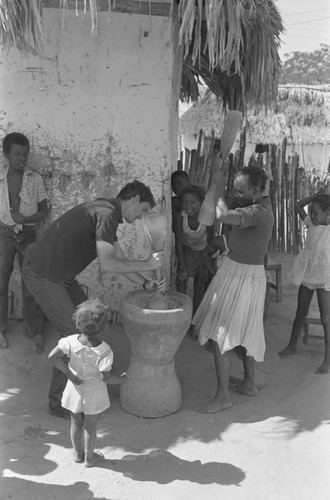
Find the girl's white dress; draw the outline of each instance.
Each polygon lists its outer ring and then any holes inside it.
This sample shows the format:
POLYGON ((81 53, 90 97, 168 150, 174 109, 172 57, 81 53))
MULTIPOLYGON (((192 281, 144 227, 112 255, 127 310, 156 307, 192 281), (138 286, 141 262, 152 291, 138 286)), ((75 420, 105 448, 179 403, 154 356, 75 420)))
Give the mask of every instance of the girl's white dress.
POLYGON ((305 246, 296 257, 292 270, 291 277, 292 283, 298 286, 302 284, 311 289, 321 288, 330 291, 330 225, 313 225, 309 216, 307 216, 304 221, 307 228, 307 233, 305 246))
POLYGON ((74 413, 83 413, 87 415, 99 414, 111 406, 106 383, 100 379, 100 371, 110 371, 113 363, 113 353, 109 345, 103 341, 96 347, 89 347, 80 343, 78 334, 59 339, 58 346, 60 349, 69 359, 69 366, 73 373, 83 381, 80 385, 76 384, 68 380, 63 394, 61 403, 63 407, 74 413))

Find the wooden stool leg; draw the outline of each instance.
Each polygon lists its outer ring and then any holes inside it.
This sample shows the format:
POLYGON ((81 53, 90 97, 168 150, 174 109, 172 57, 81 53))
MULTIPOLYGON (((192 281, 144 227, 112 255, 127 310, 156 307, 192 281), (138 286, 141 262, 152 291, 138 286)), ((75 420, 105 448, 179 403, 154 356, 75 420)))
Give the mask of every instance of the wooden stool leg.
POLYGON ((308 323, 306 320, 303 325, 304 336, 303 337, 303 343, 307 344, 308 342, 308 327, 309 329, 308 323))

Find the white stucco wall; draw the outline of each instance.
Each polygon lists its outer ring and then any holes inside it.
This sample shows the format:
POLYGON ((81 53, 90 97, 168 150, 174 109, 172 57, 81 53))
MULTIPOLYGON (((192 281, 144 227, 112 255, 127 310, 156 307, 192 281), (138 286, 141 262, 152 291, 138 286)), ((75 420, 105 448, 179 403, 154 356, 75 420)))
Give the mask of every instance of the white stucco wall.
MULTIPOLYGON (((0 110, 0 122, 1 140, 8 132, 17 131, 27 134, 31 142, 30 164, 44 175, 52 207, 51 218, 55 218, 76 204, 97 196, 115 196, 128 181, 137 178, 150 186, 159 207, 168 212, 168 232, 170 237, 170 174, 176 167, 177 127, 178 121, 177 106, 181 65, 181 53, 175 42, 176 33, 171 18, 102 12, 99 13, 99 31, 96 41, 90 38, 89 16, 84 19, 82 11, 77 18, 73 10, 66 11, 62 29, 62 10, 46 8, 44 14, 47 43, 45 57, 25 56, 12 49, 1 61, 0 74, 1 93, 0 110)), ((135 227, 119 228, 120 240, 130 257, 143 257, 145 251, 140 222, 135 227)), ((112 276, 109 285, 117 298, 132 287, 125 279, 112 276)), ((93 295, 105 292, 97 284, 95 270, 84 273, 83 278, 93 289, 93 295)), ((169 260, 171 236, 166 251, 169 260)))

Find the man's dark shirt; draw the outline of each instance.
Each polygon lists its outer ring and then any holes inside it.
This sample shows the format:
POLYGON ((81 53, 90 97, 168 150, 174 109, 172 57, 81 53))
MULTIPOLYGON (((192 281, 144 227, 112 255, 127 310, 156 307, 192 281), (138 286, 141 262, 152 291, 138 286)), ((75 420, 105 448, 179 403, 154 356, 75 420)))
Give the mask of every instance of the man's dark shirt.
POLYGON ((51 223, 33 245, 29 246, 25 253, 24 262, 29 263, 35 273, 53 282, 68 283, 89 265, 97 256, 96 241, 104 241, 113 245, 117 239, 116 233, 118 226, 122 221, 121 205, 119 199, 111 199, 99 198, 92 201, 88 201, 73 208, 51 223))

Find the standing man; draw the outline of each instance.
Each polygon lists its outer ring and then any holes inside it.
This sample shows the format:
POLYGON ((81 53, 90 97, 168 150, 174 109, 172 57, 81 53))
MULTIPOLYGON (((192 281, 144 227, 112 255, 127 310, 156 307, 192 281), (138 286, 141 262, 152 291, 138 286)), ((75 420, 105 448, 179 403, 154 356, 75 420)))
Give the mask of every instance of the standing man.
MULTIPOLYGON (((74 207, 52 223, 42 234, 38 241, 25 252, 22 274, 26 285, 41 307, 50 321, 57 329, 62 337, 77 333, 73 317, 76 307, 87 298, 75 278, 98 256, 101 273, 125 273, 127 277, 147 290, 151 290, 154 286, 165 287, 165 281, 146 280, 140 271, 150 271, 161 267, 160 255, 156 254, 143 261, 131 261, 125 258, 117 241, 117 230, 119 223, 125 222, 132 223, 156 204, 149 188, 139 181, 135 180, 123 188, 115 199, 99 198, 74 207)), ((61 407, 61 398, 67 380, 64 374, 54 367, 49 394, 49 408, 52 415, 68 418, 68 412, 61 407)))
MULTIPOLYGON (((48 212, 45 187, 41 175, 26 168, 29 152, 29 140, 24 134, 14 132, 7 135, 3 141, 3 153, 8 162, 8 167, 0 168, 0 348, 6 348, 8 344, 6 333, 8 317, 8 289, 10 277, 13 269, 15 253, 17 254, 20 266, 22 265, 23 253, 28 246, 36 241, 36 223, 44 220, 47 216, 48 212)), ((22 282, 23 315, 26 325, 33 340, 34 349, 38 352, 43 352, 43 334, 44 314, 22 282)))

